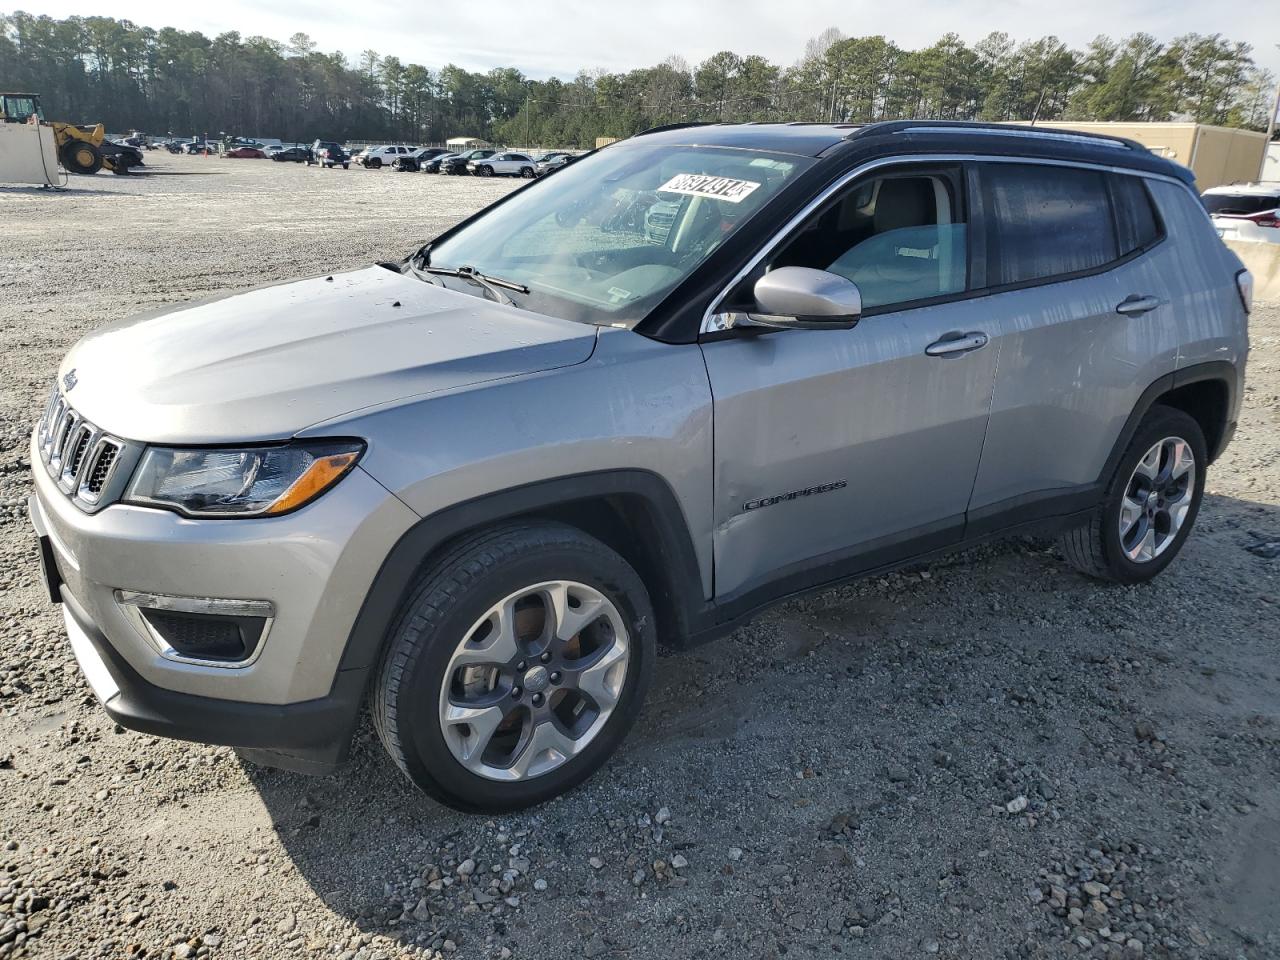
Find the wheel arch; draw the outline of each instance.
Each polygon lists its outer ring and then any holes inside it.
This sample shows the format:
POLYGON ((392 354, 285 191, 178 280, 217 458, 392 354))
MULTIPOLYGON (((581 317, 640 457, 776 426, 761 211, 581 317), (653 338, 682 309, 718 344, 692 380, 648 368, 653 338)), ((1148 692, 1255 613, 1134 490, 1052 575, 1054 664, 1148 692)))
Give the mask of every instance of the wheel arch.
POLYGON ((1211 361, 1190 366, 1159 378, 1143 392, 1117 438, 1100 477, 1104 485, 1111 476, 1143 419, 1154 405, 1159 404, 1179 409, 1196 419, 1205 434, 1210 464, 1219 456, 1231 437, 1235 425, 1231 418, 1237 408, 1240 377, 1237 367, 1228 361, 1211 361))
POLYGON ((676 496, 666 481, 649 470, 621 470, 578 475, 533 483, 464 502, 424 518, 404 533, 386 556, 364 600, 352 628, 339 667, 339 676, 350 670, 369 670, 376 664, 397 613, 423 568, 459 541, 489 528, 518 521, 547 521, 568 524, 602 541, 634 566, 650 594, 660 637, 684 637, 693 632, 697 611, 705 604, 703 582, 692 538, 676 496))

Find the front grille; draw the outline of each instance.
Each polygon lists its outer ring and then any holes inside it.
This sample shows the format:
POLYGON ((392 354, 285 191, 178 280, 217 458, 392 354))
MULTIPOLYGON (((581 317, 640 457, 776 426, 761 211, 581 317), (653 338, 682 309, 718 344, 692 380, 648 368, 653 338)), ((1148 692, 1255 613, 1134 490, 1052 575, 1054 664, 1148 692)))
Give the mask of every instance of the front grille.
POLYGON ((87 426, 81 425, 77 431, 75 440, 71 447, 71 451, 64 468, 64 476, 75 477, 84 463, 84 457, 87 452, 93 436, 91 429, 87 426))
POLYGON ((106 481, 119 454, 119 447, 110 441, 105 441, 84 483, 84 489, 93 496, 100 496, 106 481))
POLYGON ((125 448, 124 442, 107 434, 85 419, 69 404, 61 391, 55 387, 38 425, 36 443, 46 468, 64 493, 87 510, 100 505, 104 494, 108 490, 125 448))

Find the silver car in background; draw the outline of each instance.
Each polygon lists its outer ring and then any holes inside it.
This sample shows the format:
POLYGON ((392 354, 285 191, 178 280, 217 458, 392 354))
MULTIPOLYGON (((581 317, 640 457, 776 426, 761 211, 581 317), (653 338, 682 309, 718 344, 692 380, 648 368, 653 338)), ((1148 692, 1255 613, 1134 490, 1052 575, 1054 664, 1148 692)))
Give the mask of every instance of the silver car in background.
POLYGON ((112 323, 90 333, 65 357, 31 438, 33 522, 49 587, 84 675, 111 717, 134 730, 233 746, 252 760, 318 773, 345 759, 358 718, 366 709, 393 763, 432 797, 467 810, 507 810, 541 802, 585 780, 614 752, 641 709, 659 644, 717 639, 776 600, 1006 534, 1055 534, 1070 565, 1099 581, 1141 584, 1171 564, 1191 534, 1212 463, 1233 435, 1244 385, 1251 278, 1216 236, 1187 171, 1126 140, 997 126, 904 121, 853 128, 815 124, 684 125, 632 137, 513 192, 396 263, 318 276, 112 323))

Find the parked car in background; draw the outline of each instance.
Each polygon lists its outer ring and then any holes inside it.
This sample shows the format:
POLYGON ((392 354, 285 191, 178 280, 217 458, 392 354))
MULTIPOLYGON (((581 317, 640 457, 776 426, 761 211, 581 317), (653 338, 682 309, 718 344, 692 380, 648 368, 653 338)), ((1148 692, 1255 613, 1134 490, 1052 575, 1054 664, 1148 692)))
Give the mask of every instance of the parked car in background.
POLYGON ((534 159, 537 174, 541 175, 552 172, 565 166, 574 159, 574 155, 560 151, 542 154, 534 159))
POLYGON ((421 148, 407 155, 398 157, 392 164, 393 169, 402 172, 411 172, 418 171, 422 164, 441 156, 449 152, 441 148, 421 148))
POLYGON ((184 148, 185 153, 190 154, 201 154, 206 152, 212 155, 217 153, 219 148, 219 144, 212 141, 191 141, 185 143, 184 148))
POLYGON ((461 156, 455 153, 447 152, 419 163, 419 170, 423 172, 437 174, 442 172, 445 164, 461 156))
POLYGON ((326 168, 331 168, 340 165, 345 169, 349 168, 350 158, 341 145, 336 142, 317 140, 312 143, 311 150, 311 157, 305 161, 307 165, 316 164, 326 168))
POLYGON ((237 146, 227 150, 223 155, 226 158, 244 158, 261 159, 266 157, 266 153, 261 149, 255 147, 245 146, 237 146))
MULTIPOLYGON (((929 120, 847 125, 742 124, 654 130, 614 145, 471 216, 403 259, 173 308, 95 328, 63 360, 27 449, 35 494, 27 501, 49 596, 59 604, 74 658, 112 720, 150 735, 232 745, 247 759, 323 774, 344 758, 365 714, 394 764, 431 796, 466 810, 505 811, 541 803, 583 782, 614 753, 641 710, 659 646, 723 637, 773 602, 1002 536, 1055 535, 1067 563, 1094 580, 1136 585, 1160 575, 1189 541, 1215 461, 1234 435, 1244 391, 1252 278, 1207 222, 1190 170, 1116 138, 929 120), (660 202, 674 215, 658 244, 643 214, 660 202)), ((1148 602, 1159 605, 1205 571, 1230 579, 1202 558, 1148 602)), ((1018 587, 993 568, 993 597, 1018 587)), ((1084 586, 1068 584, 1078 606, 1092 604, 1084 586)), ((1190 616, 1172 611, 1155 636, 1190 616)), ((731 639, 713 655, 741 658, 731 639)))
POLYGON ((299 145, 284 148, 270 155, 272 161, 287 162, 309 162, 312 158, 312 153, 309 147, 299 145))
POLYGON ((1256 183, 1224 185, 1203 192, 1201 199, 1219 235, 1223 239, 1280 243, 1280 181, 1265 181, 1256 183))
POLYGON ((444 174, 452 174, 456 175, 469 173, 469 165, 473 162, 493 156, 497 151, 490 149, 476 149, 465 153, 456 155, 441 164, 440 172, 444 174))
POLYGON ((385 165, 390 165, 399 159, 415 152, 417 148, 408 146, 396 145, 383 145, 368 148, 362 152, 359 162, 365 168, 378 169, 385 165))
POLYGON ((531 179, 537 175, 536 163, 532 157, 527 154, 508 152, 502 152, 489 157, 473 161, 468 164, 468 171, 478 176, 514 176, 531 179))

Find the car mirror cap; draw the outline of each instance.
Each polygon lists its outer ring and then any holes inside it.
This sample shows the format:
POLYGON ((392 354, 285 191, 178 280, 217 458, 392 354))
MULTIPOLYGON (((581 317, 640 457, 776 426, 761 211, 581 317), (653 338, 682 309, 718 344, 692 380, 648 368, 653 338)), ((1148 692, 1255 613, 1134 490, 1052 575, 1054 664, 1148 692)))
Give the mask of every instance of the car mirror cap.
POLYGON ((809 329, 850 328, 858 323, 862 310, 862 297, 857 285, 846 278, 830 272, 805 267, 789 266, 772 270, 760 278, 754 286, 754 295, 758 309, 747 314, 752 323, 765 326, 809 329))

